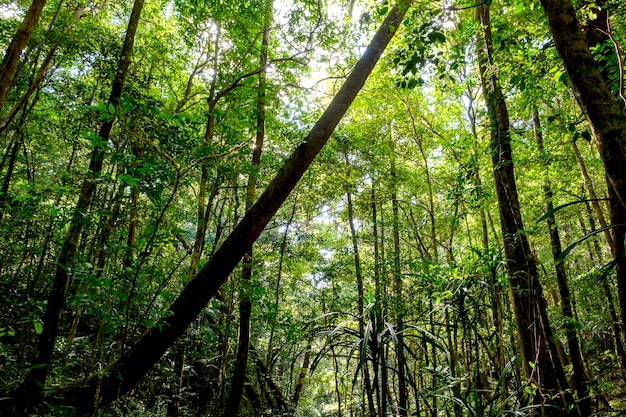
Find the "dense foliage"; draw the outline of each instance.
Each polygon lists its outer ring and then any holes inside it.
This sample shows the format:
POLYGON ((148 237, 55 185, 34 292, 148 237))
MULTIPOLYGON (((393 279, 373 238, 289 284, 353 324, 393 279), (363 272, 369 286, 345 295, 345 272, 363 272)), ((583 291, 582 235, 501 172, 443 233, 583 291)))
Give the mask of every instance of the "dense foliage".
MULTIPOLYGON (((86 397, 99 415, 222 415, 235 395, 239 415, 352 416, 415 415, 421 416, 586 415, 616 416, 625 413, 626 353, 620 298, 619 246, 616 201, 591 129, 561 61, 540 2, 515 0, 480 3, 414 1, 370 78, 326 145, 238 267, 182 335, 128 393, 110 404, 86 397), (515 229, 528 243, 527 261, 536 269, 537 285, 521 289, 514 267, 506 247, 516 237, 505 234, 502 194, 516 189, 517 209, 524 223, 515 229), (501 128, 489 101, 499 90, 508 109, 510 159, 497 161, 494 132, 501 128), (522 295, 544 312, 526 329, 539 340, 535 357, 529 359, 517 303, 522 295), (495 171, 514 162, 513 182, 501 185, 495 171), (565 378, 544 373, 546 358, 565 378), (243 350, 245 373, 233 371, 243 350), (232 393, 237 375, 242 376, 242 392, 232 393), (249 326, 249 341, 237 339, 249 326), (249 321, 239 318, 249 308, 249 321)), ((23 408, 31 415, 74 415, 72 388, 102 379, 140 338, 173 313, 169 307, 241 220, 248 208, 307 134, 350 73, 392 5, 375 1, 165 0, 122 2, 107 0, 48 0, 19 57, 14 77, 1 68, 9 89, 0 102, 0 373, 0 415, 14 415, 14 398, 38 398, 23 408), (45 338, 51 341, 50 361, 45 360, 45 338), (133 13, 139 16, 136 34, 131 30, 133 13)), ((573 2, 598 68, 619 106, 625 105, 622 46, 626 44, 626 10, 620 0, 573 2)), ((31 4, 25 1, 0 1, 0 48, 9 52, 31 4)))

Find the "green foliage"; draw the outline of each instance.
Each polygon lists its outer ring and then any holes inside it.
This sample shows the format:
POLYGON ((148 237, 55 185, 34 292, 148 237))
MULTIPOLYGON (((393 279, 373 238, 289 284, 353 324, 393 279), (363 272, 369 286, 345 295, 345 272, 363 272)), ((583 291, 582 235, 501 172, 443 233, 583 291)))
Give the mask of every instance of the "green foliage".
MULTIPOLYGON (((9 396, 33 365, 51 283, 94 148, 104 151, 104 169, 93 181, 97 191, 89 210, 80 213, 85 225, 79 240, 47 386, 49 390, 99 374, 163 316, 189 278, 195 246, 203 246, 198 269, 243 216, 247 178, 254 174, 262 191, 338 88, 377 23, 390 11, 390 2, 356 2, 349 17, 347 1, 275 3, 268 50, 270 65, 266 73, 265 122, 266 140, 259 170, 249 161, 258 117, 259 65, 265 1, 233 2, 180 0, 148 2, 140 26, 128 79, 117 109, 108 101, 130 5, 106 1, 88 4, 83 17, 75 20, 73 4, 50 2, 25 53, 3 117, 30 87, 45 56, 56 47, 45 77, 0 135, 3 151, 0 172, 0 371, 2 397, 9 396), (103 141, 97 134, 103 122, 114 122, 110 141, 103 141), (207 232, 195 239, 202 224, 207 232)), ((375 415, 397 413, 399 366, 403 367, 409 394, 409 412, 417 415, 520 416, 533 414, 532 399, 542 388, 522 375, 520 348, 510 300, 490 159, 489 136, 477 70, 474 9, 464 4, 416 2, 378 67, 314 165, 256 243, 253 251, 251 354, 241 415, 278 415, 281 397, 291 408, 294 391, 300 389, 295 415, 369 415, 368 389, 372 392, 375 415), (346 195, 352 198, 356 240, 365 296, 358 300, 356 265, 346 195), (401 343, 405 353, 404 364, 397 352, 401 343)), ((617 401, 623 378, 613 336, 611 307, 616 308, 615 262, 601 236, 619 225, 601 226, 590 206, 597 201, 606 212, 604 174, 589 130, 570 97, 568 80, 550 40, 538 3, 492 3, 495 67, 509 105, 516 171, 523 218, 537 221, 526 232, 539 265, 555 336, 565 346, 567 329, 577 330, 591 380, 593 401, 600 413, 622 413, 617 401), (564 264, 578 316, 572 320, 561 315, 552 265, 564 264), (565 248, 554 260, 545 219, 555 215, 565 248), (571 147, 577 144, 598 196, 590 198, 571 147), (537 149, 530 121, 530 109, 537 108, 543 123, 544 151, 537 149), (554 210, 544 209, 543 183, 552 185, 554 210)), ((102 411, 102 415, 166 415, 174 397, 180 397, 179 415, 221 415, 231 378, 238 328, 238 271, 179 341, 186 351, 181 374, 175 345, 128 396, 102 411)), ((607 42, 594 46, 594 53, 615 88, 617 62, 607 42)), ((19 22, 14 15, 0 17, 0 43, 5 49, 19 22)), ((623 5, 608 0, 615 37, 623 39, 623 5)), ((49 415, 71 415, 72 409, 49 404, 49 415)))

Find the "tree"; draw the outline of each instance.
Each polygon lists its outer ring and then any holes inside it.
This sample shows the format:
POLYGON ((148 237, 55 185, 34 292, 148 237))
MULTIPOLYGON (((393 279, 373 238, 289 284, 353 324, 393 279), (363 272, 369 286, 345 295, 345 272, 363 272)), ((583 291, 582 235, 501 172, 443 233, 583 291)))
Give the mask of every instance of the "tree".
MULTIPOLYGON (((481 27, 481 33, 478 42, 479 66, 480 76, 490 124, 490 144, 495 181, 506 260, 518 331, 520 336, 523 365, 526 377, 540 388, 535 396, 535 403, 539 405, 550 401, 559 391, 568 388, 560 359, 555 353, 553 336, 547 314, 542 288, 538 278, 537 268, 524 231, 513 166, 509 115, 499 83, 493 59, 489 6, 481 5, 477 7, 476 15, 481 27)), ((544 412, 549 415, 561 415, 563 410, 548 408, 544 412)), ((556 402, 558 408, 564 406, 556 402)))
MULTIPOLYGON (((393 29, 394 37, 342 118, 337 101, 320 117, 349 75, 351 85, 364 72, 352 69, 392 5, 333 1, 273 4, 271 25, 266 22, 267 0, 239 2, 167 0, 145 2, 118 107, 108 106, 133 3, 48 1, 20 58, 0 123, 0 231, 0 393, 2 414, 15 415, 15 398, 26 378, 44 368, 34 360, 51 322, 46 317, 49 297, 84 185, 93 184, 93 191, 82 217, 44 385, 30 412, 54 416, 85 412, 109 415, 326 415, 381 416, 385 414, 475 416, 620 414, 624 356, 622 323, 619 317, 609 193, 604 166, 583 113, 579 109, 541 8, 528 2, 490 3, 487 10, 468 4, 416 3, 393 29), (88 170, 101 127, 114 119, 98 172, 90 179, 88 170), (340 119, 333 130, 322 125, 340 119)), ((594 60, 619 107, 619 42, 626 33, 619 0, 598 0, 575 9, 594 60)), ((3 56, 31 2, 4 2, 0 7, 3 56)))
POLYGON ((70 280, 70 273, 84 224, 83 217, 91 204, 96 186, 96 181, 102 169, 105 151, 108 145, 115 118, 115 113, 118 108, 130 62, 140 15, 144 4, 144 0, 135 0, 123 47, 121 51, 117 71, 113 81, 107 107, 108 116, 100 127, 99 134, 92 153, 88 173, 83 183, 78 201, 76 205, 72 221, 68 230, 57 264, 57 268, 52 289, 49 296, 37 353, 34 362, 35 363, 25 381, 18 389, 14 395, 17 399, 14 412, 19 413, 39 403, 42 398, 42 393, 50 367, 53 352, 64 303, 70 280))
POLYGON ((281 169, 263 193, 205 265, 189 283, 169 308, 170 314, 145 333, 129 351, 112 364, 104 377, 96 376, 85 384, 64 387, 55 395, 62 395, 64 401, 76 406, 80 412, 88 412, 108 404, 125 394, 142 378, 176 340, 215 294, 279 208, 320 150, 363 85, 387 45, 397 30, 409 6, 410 2, 401 2, 393 7, 349 77, 321 117, 281 169))
POLYGON ((587 42, 578 22, 573 6, 569 0, 541 0, 556 48, 562 60, 577 101, 590 126, 605 169, 609 191, 613 240, 616 244, 613 249, 620 301, 620 313, 623 329, 626 324, 626 259, 623 242, 626 236, 626 176, 626 116, 611 93, 590 51, 587 42))
POLYGON ((7 98, 14 81, 15 76, 17 72, 20 56, 27 44, 39 20, 41 14, 46 3, 46 0, 34 0, 27 11, 25 16, 10 44, 5 53, 4 58, 0 67, 0 111, 3 109, 7 98))
MULTIPOLYGON (((238 347, 230 390, 223 416, 237 415, 244 387, 250 342, 250 321, 252 305, 251 298, 252 258, 253 254, 252 247, 243 255, 239 311, 240 317, 238 347)), ((273 0, 266 0, 264 15, 263 33, 261 42, 259 66, 264 70, 259 73, 258 82, 256 133, 252 156, 252 164, 253 170, 249 175, 246 191, 245 207, 248 211, 253 204, 256 196, 257 180, 265 136, 266 79, 265 69, 268 61, 268 51, 272 18, 273 0)))

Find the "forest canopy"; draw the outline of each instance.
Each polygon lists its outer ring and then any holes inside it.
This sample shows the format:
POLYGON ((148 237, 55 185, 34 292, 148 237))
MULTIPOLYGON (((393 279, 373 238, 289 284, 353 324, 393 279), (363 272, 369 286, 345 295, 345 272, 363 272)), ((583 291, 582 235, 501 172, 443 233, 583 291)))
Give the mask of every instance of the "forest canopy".
POLYGON ((199 0, 0 0, 0 231, 0 415, 206 416, 618 416, 626 412, 626 100, 624 66, 626 7, 618 0, 463 1, 199 0))

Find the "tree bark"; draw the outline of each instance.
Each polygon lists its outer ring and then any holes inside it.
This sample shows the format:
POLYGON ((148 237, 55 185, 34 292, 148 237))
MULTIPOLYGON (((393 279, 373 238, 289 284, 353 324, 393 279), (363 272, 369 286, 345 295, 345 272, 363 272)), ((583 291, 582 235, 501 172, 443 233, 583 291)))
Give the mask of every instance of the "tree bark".
POLYGON ((548 407, 541 410, 548 415, 562 415, 564 406, 557 394, 568 387, 564 371, 555 349, 552 331, 547 318, 545 302, 541 285, 538 279, 537 268, 524 230, 515 179, 511 143, 509 115, 496 73, 493 58, 489 6, 484 4, 477 7, 476 15, 481 27, 481 32, 477 40, 479 71, 490 124, 490 146, 505 254, 517 326, 521 341, 524 375, 539 388, 533 399, 536 405, 551 404, 557 408, 548 407))
POLYGON ((5 53, 3 61, 0 67, 0 113, 1 113, 15 78, 20 57, 30 38, 39 20, 41 14, 46 3, 46 0, 33 0, 24 18, 5 53))
MULTIPOLYGON (((573 313, 571 297, 564 262, 556 262, 562 252, 561 244, 558 226, 554 215, 549 215, 546 219, 550 237, 552 254, 555 261, 555 269, 559 291, 562 316, 567 319, 565 331, 574 375, 574 383, 578 399, 577 403, 581 417, 591 415, 591 404, 589 394, 588 383, 584 368, 584 363, 574 323, 575 319, 573 313)), ((533 109, 532 115, 534 134, 543 163, 546 169, 543 187, 546 213, 550 213, 554 210, 552 189, 547 174, 547 169, 550 161, 546 158, 540 121, 537 109, 533 109)))
POLYGON ((612 200, 610 204, 611 222, 614 227, 612 231, 612 239, 614 243, 613 256, 617 260, 616 269, 622 326, 626 325, 626 260, 624 248, 626 215, 626 115, 611 92, 590 52, 585 36, 577 20, 575 11, 570 0, 541 0, 555 45, 564 65, 576 99, 589 123, 605 169, 607 179, 609 195, 612 200))
POLYGON ((168 309, 168 314, 147 331, 127 353, 109 366, 105 375, 96 377, 67 386, 49 394, 50 401, 59 396, 58 402, 76 406, 78 413, 90 413, 97 407, 105 406, 124 395, 145 375, 198 315, 226 280, 291 192, 326 142, 360 90, 389 42, 399 27, 410 4, 411 0, 403 0, 394 6, 340 90, 308 134, 287 160, 263 193, 200 271, 188 284, 168 309))

